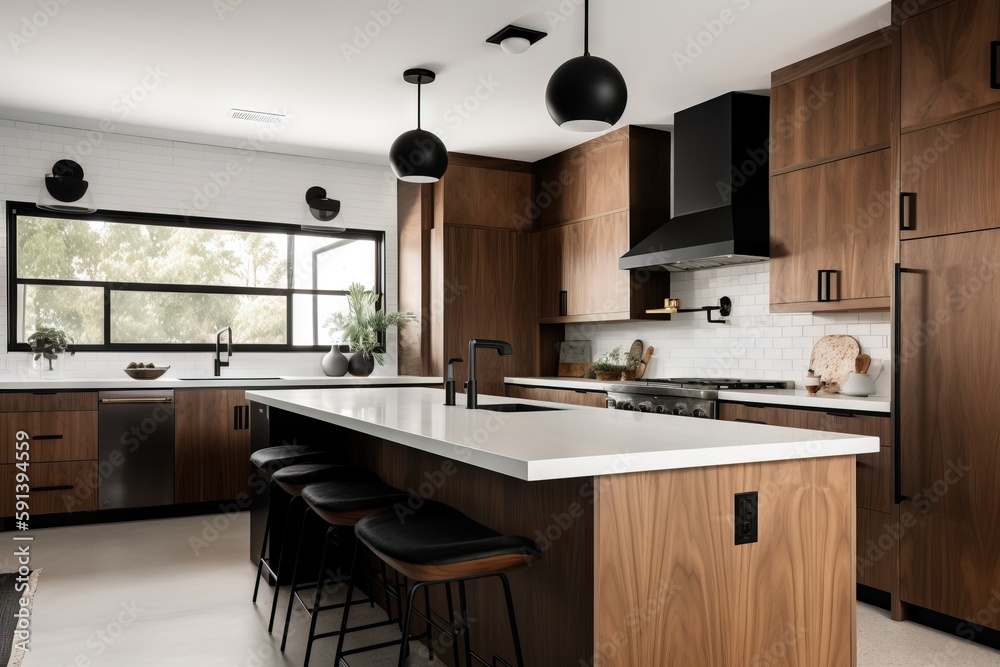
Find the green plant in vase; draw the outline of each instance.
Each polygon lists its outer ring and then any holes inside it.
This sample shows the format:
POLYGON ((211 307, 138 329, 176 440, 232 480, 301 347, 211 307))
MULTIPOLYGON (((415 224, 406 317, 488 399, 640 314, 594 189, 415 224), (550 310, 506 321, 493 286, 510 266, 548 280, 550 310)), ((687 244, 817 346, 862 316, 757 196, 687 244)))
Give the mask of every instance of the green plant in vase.
POLYGON ((34 354, 33 360, 38 361, 43 358, 48 361, 48 371, 53 371, 53 363, 59 355, 67 351, 73 340, 65 331, 52 327, 41 327, 31 334, 26 341, 34 354))
POLYGON ((348 289, 348 309, 346 313, 337 313, 328 318, 326 324, 332 328, 341 332, 343 340, 350 344, 353 354, 349 363, 349 371, 352 375, 361 376, 371 375, 375 362, 382 366, 385 358, 378 350, 380 334, 384 334, 392 326, 403 328, 407 323, 416 320, 416 315, 410 312, 388 312, 378 309, 378 294, 359 283, 352 283, 348 289))
POLYGON ((635 370, 641 360, 623 351, 623 346, 617 346, 606 354, 600 357, 591 364, 591 370, 598 379, 608 381, 617 380, 621 380, 624 373, 635 370))

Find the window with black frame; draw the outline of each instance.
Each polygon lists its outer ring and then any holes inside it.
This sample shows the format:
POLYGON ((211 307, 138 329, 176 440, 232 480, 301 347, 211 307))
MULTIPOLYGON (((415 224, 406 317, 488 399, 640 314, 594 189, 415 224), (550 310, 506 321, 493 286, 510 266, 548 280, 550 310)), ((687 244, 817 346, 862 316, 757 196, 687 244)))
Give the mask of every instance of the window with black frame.
POLYGON ((38 328, 50 326, 65 330, 75 340, 75 350, 209 350, 217 330, 231 325, 236 345, 246 350, 320 349, 331 345, 330 316, 345 311, 348 286, 357 281, 382 295, 384 233, 351 229, 341 233, 325 233, 288 226, 185 217, 103 211, 88 215, 69 215, 41 210, 32 204, 8 203, 8 350, 27 350, 26 338, 38 328))

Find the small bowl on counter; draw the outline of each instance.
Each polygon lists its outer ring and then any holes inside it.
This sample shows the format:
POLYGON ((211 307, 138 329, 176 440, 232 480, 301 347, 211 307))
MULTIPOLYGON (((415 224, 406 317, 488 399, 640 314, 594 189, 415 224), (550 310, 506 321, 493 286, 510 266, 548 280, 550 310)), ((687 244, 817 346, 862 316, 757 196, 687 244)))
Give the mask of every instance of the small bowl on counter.
POLYGON ((157 379, 166 373, 170 366, 165 366, 163 367, 127 368, 123 371, 132 378, 139 380, 146 380, 157 379))

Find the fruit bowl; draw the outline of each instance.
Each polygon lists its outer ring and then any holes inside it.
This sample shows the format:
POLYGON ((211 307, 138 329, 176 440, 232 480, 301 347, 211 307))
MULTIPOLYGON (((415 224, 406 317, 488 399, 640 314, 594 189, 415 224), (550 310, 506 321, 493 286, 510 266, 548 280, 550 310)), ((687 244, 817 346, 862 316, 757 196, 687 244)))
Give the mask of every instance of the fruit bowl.
POLYGON ((171 367, 169 365, 164 367, 127 368, 123 370, 127 373, 131 378, 139 380, 147 380, 159 378, 171 367))

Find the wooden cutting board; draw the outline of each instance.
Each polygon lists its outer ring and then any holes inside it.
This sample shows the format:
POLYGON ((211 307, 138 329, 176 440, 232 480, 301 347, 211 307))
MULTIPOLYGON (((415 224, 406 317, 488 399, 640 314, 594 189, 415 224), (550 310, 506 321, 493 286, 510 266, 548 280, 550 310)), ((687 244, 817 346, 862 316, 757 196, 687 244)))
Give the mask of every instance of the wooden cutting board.
POLYGON ((809 369, 822 379, 821 390, 828 393, 839 393, 841 388, 855 368, 855 362, 860 352, 860 345, 856 339, 847 335, 829 335, 821 338, 815 343, 810 358, 809 369))

